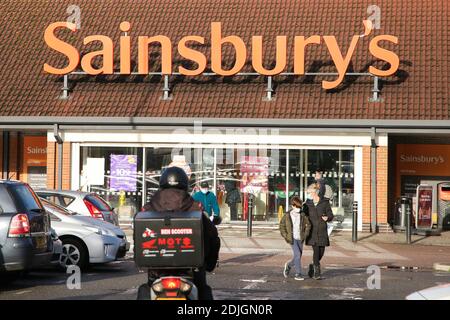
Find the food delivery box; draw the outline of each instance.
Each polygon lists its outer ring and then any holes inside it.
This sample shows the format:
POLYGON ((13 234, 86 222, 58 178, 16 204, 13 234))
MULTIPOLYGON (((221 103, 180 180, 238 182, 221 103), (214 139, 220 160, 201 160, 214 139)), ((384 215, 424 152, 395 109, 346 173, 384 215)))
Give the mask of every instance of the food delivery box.
POLYGON ((180 268, 203 267, 204 258, 202 216, 202 212, 198 211, 186 212, 156 212, 144 211, 136 214, 134 221, 134 255, 136 266, 144 268, 180 268))

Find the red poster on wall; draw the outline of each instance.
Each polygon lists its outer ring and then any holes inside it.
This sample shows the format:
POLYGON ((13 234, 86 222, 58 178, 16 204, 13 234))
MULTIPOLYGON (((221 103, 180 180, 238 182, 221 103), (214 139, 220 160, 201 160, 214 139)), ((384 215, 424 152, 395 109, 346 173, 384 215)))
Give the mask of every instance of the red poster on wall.
POLYGON ((431 229, 433 224, 432 219, 432 208, 433 190, 432 186, 419 185, 417 188, 416 221, 416 229, 431 229))

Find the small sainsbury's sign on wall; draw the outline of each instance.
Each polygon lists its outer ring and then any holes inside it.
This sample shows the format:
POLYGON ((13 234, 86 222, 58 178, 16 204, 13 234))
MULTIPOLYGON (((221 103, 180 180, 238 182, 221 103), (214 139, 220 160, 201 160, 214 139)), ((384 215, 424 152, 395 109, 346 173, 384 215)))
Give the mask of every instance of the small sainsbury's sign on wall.
MULTIPOLYGON (((78 49, 57 37, 55 31, 62 28, 77 32, 76 24, 68 22, 55 22, 48 26, 44 33, 44 39, 48 47, 64 55, 68 60, 68 64, 62 68, 57 68, 45 62, 44 71, 51 74, 62 75, 73 72, 81 62, 81 67, 88 75, 113 74, 115 69, 114 62, 114 48, 113 41, 110 37, 103 35, 93 35, 83 38, 83 44, 87 45, 96 41, 102 43, 102 49, 87 53, 81 57, 78 49), (96 57, 102 57, 102 67, 94 67, 92 63, 96 57)), ((332 89, 336 87, 343 81, 346 72, 356 49, 359 39, 370 34, 372 29, 372 23, 369 19, 363 21, 365 31, 363 35, 354 35, 346 53, 342 52, 335 36, 325 36, 313 35, 308 37, 302 36, 294 36, 294 75, 305 75, 305 58, 307 46, 320 45, 324 42, 338 73, 337 79, 330 81, 322 80, 322 88, 327 89, 332 89)), ((223 38, 221 22, 211 22, 210 54, 210 65, 213 72, 221 76, 232 76, 240 72, 247 62, 247 46, 240 36, 230 35, 223 38), (232 45, 235 51, 235 58, 234 65, 229 69, 224 69, 222 62, 222 48, 224 44, 232 45)), ((169 76, 173 72, 172 49, 173 43, 169 37, 162 35, 137 37, 138 74, 145 75, 149 74, 149 44, 158 43, 161 47, 161 73, 169 76)), ((261 75, 272 76, 282 73, 287 67, 287 36, 276 36, 276 63, 270 70, 263 66, 263 36, 252 36, 251 43, 251 61, 253 69, 261 75)), ((398 44, 398 38, 392 35, 379 35, 370 40, 368 50, 374 58, 387 62, 390 66, 386 71, 370 66, 368 71, 376 76, 383 77, 392 76, 399 68, 399 58, 397 54, 384 48, 379 43, 383 41, 398 44)), ((189 43, 205 44, 205 37, 189 35, 182 38, 177 45, 178 52, 180 56, 195 63, 196 69, 189 69, 178 65, 178 73, 187 76, 194 76, 202 74, 205 70, 208 62, 205 54, 190 47, 189 43)), ((131 37, 127 35, 121 35, 119 40, 120 60, 120 74, 126 75, 131 73, 131 37)), ((131 23, 124 20, 119 27, 122 32, 127 33, 131 30, 131 23)))

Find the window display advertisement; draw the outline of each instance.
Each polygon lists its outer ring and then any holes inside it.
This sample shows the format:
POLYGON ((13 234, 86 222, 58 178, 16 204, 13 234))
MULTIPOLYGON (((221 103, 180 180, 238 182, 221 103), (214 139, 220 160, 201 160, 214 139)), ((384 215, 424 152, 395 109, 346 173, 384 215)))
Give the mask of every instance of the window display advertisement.
POLYGON ((241 172, 243 176, 241 183, 241 192, 254 194, 268 191, 268 180, 267 178, 269 174, 269 157, 249 156, 242 156, 241 159, 241 172))
POLYGON ((116 191, 121 191, 134 192, 137 190, 136 186, 137 164, 137 155, 121 155, 111 154, 110 158, 111 174, 110 185, 110 189, 116 191))
POLYGON ((432 217, 432 208, 433 190, 432 186, 421 185, 417 187, 416 214, 416 229, 431 229, 433 224, 432 217))

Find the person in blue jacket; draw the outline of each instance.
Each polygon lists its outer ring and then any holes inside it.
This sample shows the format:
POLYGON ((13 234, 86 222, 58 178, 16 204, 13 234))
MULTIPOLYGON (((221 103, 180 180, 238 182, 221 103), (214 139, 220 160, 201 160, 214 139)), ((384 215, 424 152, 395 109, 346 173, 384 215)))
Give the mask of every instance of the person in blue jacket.
POLYGON ((200 184, 201 189, 192 196, 194 200, 202 204, 203 211, 205 211, 212 220, 213 218, 220 219, 220 211, 217 199, 214 193, 209 190, 210 188, 208 182, 204 181, 200 184))

